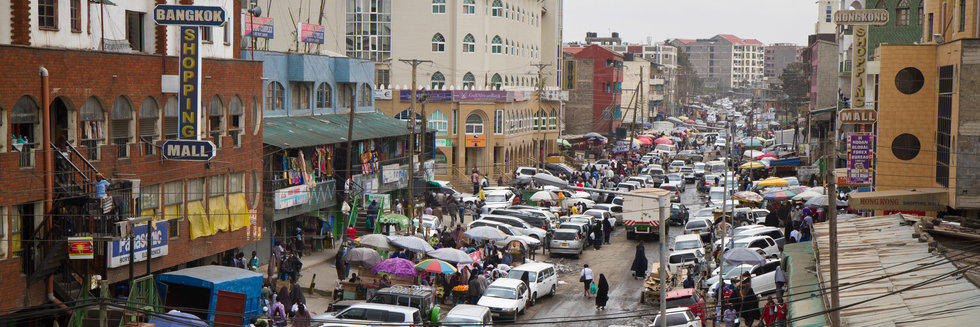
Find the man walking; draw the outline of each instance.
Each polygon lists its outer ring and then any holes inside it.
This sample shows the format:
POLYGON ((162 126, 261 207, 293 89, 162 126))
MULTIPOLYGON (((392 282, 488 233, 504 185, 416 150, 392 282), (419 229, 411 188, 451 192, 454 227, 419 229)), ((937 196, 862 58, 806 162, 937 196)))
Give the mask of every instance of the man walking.
POLYGON ((455 226, 456 224, 457 217, 459 212, 459 207, 455 199, 455 198, 450 196, 449 200, 447 202, 447 208, 449 215, 451 219, 451 224, 448 226, 455 226))

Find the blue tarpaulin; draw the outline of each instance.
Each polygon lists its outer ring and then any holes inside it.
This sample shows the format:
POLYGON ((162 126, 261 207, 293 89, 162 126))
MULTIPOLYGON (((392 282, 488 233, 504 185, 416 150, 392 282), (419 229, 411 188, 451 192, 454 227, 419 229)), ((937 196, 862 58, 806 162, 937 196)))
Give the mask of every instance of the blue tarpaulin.
POLYGON ((792 158, 774 160, 770 161, 769 166, 772 167, 796 167, 801 166, 801 161, 800 157, 796 157, 792 158))
POLYGON ((214 265, 208 265, 159 274, 156 278, 159 293, 163 295, 162 299, 166 304, 168 296, 180 296, 167 293, 167 288, 171 285, 181 285, 207 289, 210 294, 207 308, 196 308, 208 311, 206 322, 211 322, 215 320, 214 313, 217 304, 219 291, 243 294, 245 299, 244 311, 241 315, 245 317, 244 327, 248 325, 250 317, 254 317, 261 313, 260 300, 263 278, 262 274, 239 268, 214 265))
POLYGON ((193 314, 181 312, 176 310, 172 310, 164 314, 156 315, 151 317, 148 322, 152 324, 156 327, 207 327, 208 325, 193 314))

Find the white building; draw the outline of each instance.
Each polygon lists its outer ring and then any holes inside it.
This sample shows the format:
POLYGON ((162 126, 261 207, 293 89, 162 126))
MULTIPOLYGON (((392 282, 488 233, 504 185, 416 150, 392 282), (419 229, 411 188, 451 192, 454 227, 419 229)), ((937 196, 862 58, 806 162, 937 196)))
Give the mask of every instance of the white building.
MULTIPOLYGON (((833 20, 833 13, 839 9, 841 5, 841 0, 819 0, 817 3, 817 18, 814 29, 814 34, 828 34, 835 33, 836 29, 836 25, 833 20)), ((859 8, 860 10, 861 1, 853 1, 859 8)))
POLYGON ((252 44, 253 37, 244 36, 242 40, 243 48, 250 50, 254 44, 255 50, 265 50, 298 53, 317 54, 335 56, 344 54, 346 46, 345 42, 346 38, 343 32, 345 27, 345 12, 347 8, 347 1, 336 1, 278 0, 272 2, 249 0, 250 4, 243 4, 240 18, 245 26, 251 23, 259 24, 263 23, 271 24, 274 38, 255 37, 252 44), (297 38, 298 27, 299 23, 313 24, 323 26, 323 44, 318 44, 299 42, 297 38), (261 16, 252 18, 247 12, 249 5, 261 8, 261 16))
POLYGON ((756 39, 745 39, 729 34, 720 34, 708 39, 675 39, 670 42, 686 53, 692 65, 700 77, 705 80, 707 86, 725 90, 732 88, 745 88, 762 87, 764 71, 765 45, 756 39))

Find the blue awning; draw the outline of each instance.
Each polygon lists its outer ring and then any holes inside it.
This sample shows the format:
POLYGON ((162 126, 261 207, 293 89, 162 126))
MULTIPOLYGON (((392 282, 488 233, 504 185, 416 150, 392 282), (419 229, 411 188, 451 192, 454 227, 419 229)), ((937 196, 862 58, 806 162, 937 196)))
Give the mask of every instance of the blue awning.
POLYGON ((795 157, 793 158, 782 159, 774 160, 770 161, 769 167, 796 167, 801 166, 801 157, 795 157))

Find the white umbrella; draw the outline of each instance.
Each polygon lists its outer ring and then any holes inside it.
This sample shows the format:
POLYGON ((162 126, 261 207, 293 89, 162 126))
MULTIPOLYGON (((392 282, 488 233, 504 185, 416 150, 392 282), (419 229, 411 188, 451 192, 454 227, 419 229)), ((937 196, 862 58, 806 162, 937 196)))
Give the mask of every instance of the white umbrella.
POLYGON ((807 201, 815 197, 824 195, 821 193, 823 192, 815 191, 811 189, 804 192, 798 194, 792 198, 792 200, 797 201, 807 201))
POLYGON ((571 198, 580 199, 591 199, 592 195, 590 193, 583 191, 576 191, 578 192, 574 192, 571 196, 571 198))
POLYGON ((535 193, 527 200, 537 202, 544 201, 548 201, 553 202, 558 200, 558 197, 553 192, 549 191, 540 191, 535 193))
POLYGON ((427 256, 437 259, 456 264, 461 264, 465 265, 474 263, 473 259, 465 252, 457 249, 451 248, 442 248, 427 252, 427 256))
POLYGON ((587 199, 579 198, 573 198, 571 199, 566 199, 562 205, 566 207, 578 204, 579 203, 583 203, 587 207, 585 208, 590 208, 594 206, 595 202, 591 200, 587 199))
POLYGON ((376 249, 381 250, 385 250, 387 251, 392 249, 386 236, 382 234, 369 234, 360 237, 357 241, 359 245, 376 249))
POLYGON ((754 159, 765 154, 761 151, 755 150, 747 150, 743 152, 743 156, 752 159, 754 159))
MULTIPOLYGON (((804 205, 808 207, 820 207, 828 205, 828 197, 825 195, 820 195, 812 198, 807 201, 804 205)), ((840 200, 836 200, 836 206, 841 207, 847 206, 847 202, 840 200)))
POLYGON ((507 235, 500 231, 495 228, 486 226, 479 226, 470 229, 463 233, 465 237, 476 240, 485 240, 498 241, 506 239, 507 235))
POLYGON ((734 248, 725 252, 722 257, 725 265, 735 265, 744 264, 759 265, 765 263, 766 259, 752 248, 734 248))
POLYGON ((389 236, 388 238, 391 243, 399 247, 409 250, 417 252, 422 252, 424 253, 435 249, 427 243, 427 241, 421 238, 413 236, 389 236))

